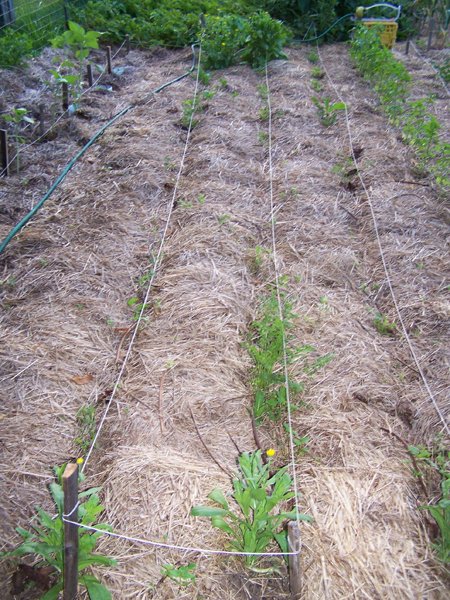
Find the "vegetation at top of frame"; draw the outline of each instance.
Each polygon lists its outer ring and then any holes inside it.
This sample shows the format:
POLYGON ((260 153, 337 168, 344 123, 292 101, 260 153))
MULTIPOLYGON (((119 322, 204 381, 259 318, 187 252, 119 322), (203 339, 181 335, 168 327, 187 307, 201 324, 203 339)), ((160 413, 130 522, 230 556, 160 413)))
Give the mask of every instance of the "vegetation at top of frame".
POLYGON ((441 126, 439 122, 429 109, 433 101, 432 97, 427 97, 412 101, 408 100, 411 77, 404 65, 396 60, 390 51, 382 46, 376 30, 358 26, 355 30, 351 48, 352 58, 363 75, 374 87, 379 97, 382 106, 392 123, 401 129, 404 140, 414 148, 418 159, 416 170, 422 176, 429 174, 433 176, 440 188, 445 191, 450 187, 450 144, 440 139, 439 133, 441 126))
MULTIPOLYGON (((64 503, 64 495, 62 485, 62 477, 66 464, 55 468, 56 479, 49 487, 57 514, 56 518, 41 508, 37 506, 37 519, 32 522, 30 531, 20 527, 15 528, 24 541, 16 549, 0 554, 4 557, 13 557, 33 556, 37 560, 29 570, 29 580, 39 585, 44 592, 40 600, 56 600, 63 588, 64 556, 64 524, 63 519, 64 503)), ((115 566, 116 562, 113 558, 94 552, 98 539, 102 535, 101 531, 92 531, 80 528, 79 539, 78 560, 79 584, 87 590, 90 600, 111 600, 112 596, 107 588, 93 575, 89 571, 92 566, 115 566)), ((104 531, 110 531, 111 527, 107 524, 96 523, 99 514, 103 511, 103 507, 100 503, 98 493, 101 488, 91 488, 79 493, 78 520, 82 525, 93 526, 104 531)), ((80 475, 80 482, 84 481, 84 476, 80 475)))

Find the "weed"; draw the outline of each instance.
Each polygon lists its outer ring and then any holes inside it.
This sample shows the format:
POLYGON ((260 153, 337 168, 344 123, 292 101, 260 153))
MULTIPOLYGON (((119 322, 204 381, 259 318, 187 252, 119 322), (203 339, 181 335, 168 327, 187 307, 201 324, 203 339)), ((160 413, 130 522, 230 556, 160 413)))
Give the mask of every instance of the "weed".
POLYGON ((258 84, 257 86, 257 90, 259 95, 262 100, 267 101, 268 97, 268 89, 266 85, 264 84, 258 84))
POLYGON ((239 92, 237 90, 233 90, 231 93, 231 95, 234 99, 235 98, 239 96, 239 92))
POLYGON ((317 108, 318 113, 320 121, 325 127, 329 127, 333 125, 336 121, 337 117, 337 112, 340 111, 345 110, 346 106, 344 102, 340 102, 332 103, 330 98, 325 98, 321 99, 317 97, 313 97, 312 101, 317 108))
POLYGON ((439 528, 440 534, 440 539, 434 545, 435 550, 440 561, 447 565, 450 561, 450 452, 446 450, 441 441, 437 440, 436 448, 429 449, 424 446, 409 446, 408 451, 414 458, 417 465, 423 469, 414 475, 422 479, 427 472, 430 477, 437 475, 439 479, 440 493, 440 498, 435 504, 431 504, 420 506, 420 510, 426 510, 436 522, 439 528))
MULTIPOLYGON (((31 524, 32 530, 28 531, 20 527, 15 528, 24 541, 14 550, 2 553, 2 556, 15 557, 30 556, 37 557, 36 567, 50 567, 52 574, 53 586, 42 598, 48 600, 56 599, 63 588, 64 548, 63 500, 62 477, 66 465, 61 467, 55 467, 56 481, 50 484, 50 492, 58 514, 55 518, 41 508, 37 507, 37 524, 31 524)), ((110 557, 93 552, 102 533, 79 529, 78 567, 79 573, 79 584, 86 589, 91 600, 111 600, 111 594, 100 582, 97 578, 85 571, 93 566, 116 566, 116 561, 110 557)), ((79 494, 80 503, 78 508, 79 522, 83 525, 92 526, 105 531, 110 531, 111 527, 107 524, 95 524, 98 516, 103 511, 103 507, 100 503, 98 494, 99 488, 91 488, 79 494)), ((80 474, 80 482, 85 478, 80 474)))
POLYGON ((312 51, 308 53, 307 58, 310 63, 314 64, 318 63, 319 59, 317 52, 313 51, 312 51))
MULTIPOLYGON (((293 498, 292 481, 286 466, 271 473, 273 467, 270 460, 265 465, 262 459, 261 450, 252 453, 244 452, 238 458, 239 474, 232 480, 233 490, 231 496, 241 513, 235 514, 231 509, 229 503, 223 492, 216 488, 207 496, 218 508, 207 506, 194 506, 191 510, 191 515, 210 518, 212 526, 221 530, 226 534, 231 548, 236 551, 241 552, 264 553, 271 542, 277 542, 282 552, 288 552, 287 534, 283 526, 286 520, 297 519, 312 521, 308 515, 300 514, 295 510, 275 512, 280 506, 293 498)), ((255 567, 261 558, 257 556, 245 556, 245 562, 250 568, 255 567)))
POLYGON ((182 116, 180 121, 181 125, 184 129, 188 129, 190 125, 193 130, 198 124, 199 120, 193 117, 207 109, 207 101, 215 97, 215 92, 210 90, 205 90, 202 95, 201 101, 197 98, 184 100, 182 104, 183 111, 182 116))
POLYGON ((196 573, 195 575, 196 563, 189 563, 188 565, 177 567, 173 565, 169 564, 164 565, 161 570, 161 574, 165 577, 167 577, 179 584, 181 586, 186 586, 195 582, 196 580, 196 573))
POLYGON ((204 205, 206 201, 206 197, 205 194, 201 194, 203 193, 199 194, 197 198, 197 202, 201 205, 204 205))
POLYGON ((85 404, 80 407, 76 414, 76 420, 79 427, 79 431, 78 435, 75 439, 75 443, 80 451, 81 454, 85 454, 89 449, 95 436, 96 430, 96 410, 94 405, 85 404))
POLYGON ((262 246, 257 245, 249 254, 249 268, 252 274, 256 275, 260 272, 262 267, 264 263, 265 257, 269 254, 269 250, 262 246))
MULTIPOLYGON (((17 147, 26 141, 22 134, 22 130, 24 126, 26 127, 35 122, 33 118, 29 115, 29 111, 23 107, 12 109, 9 113, 1 115, 4 121, 10 124, 12 130, 12 134, 17 147)), ((17 152, 16 161, 16 170, 18 174, 20 171, 20 160, 19 155, 17 152)))
POLYGON ((219 86, 223 89, 227 89, 228 85, 227 79, 225 77, 221 77, 219 80, 219 86))
POLYGON ((199 81, 204 85, 209 85, 211 78, 211 73, 201 68, 200 67, 198 74, 199 81))
POLYGON ((384 313, 377 312, 374 318, 373 322, 375 327, 380 334, 388 336, 392 335, 396 332, 397 328, 394 322, 390 322, 386 315, 382 314, 384 313))

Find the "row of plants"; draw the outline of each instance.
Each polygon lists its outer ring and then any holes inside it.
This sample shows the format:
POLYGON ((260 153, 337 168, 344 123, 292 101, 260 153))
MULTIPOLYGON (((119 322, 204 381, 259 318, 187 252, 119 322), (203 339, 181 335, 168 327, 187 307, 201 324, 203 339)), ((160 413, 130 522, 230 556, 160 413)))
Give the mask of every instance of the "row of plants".
POLYGON ((417 175, 425 176, 431 173, 441 190, 447 190, 450 186, 450 144, 442 140, 439 135, 442 126, 430 110, 434 100, 431 96, 416 100, 409 100, 409 95, 412 77, 402 63, 395 59, 391 52, 382 45, 376 30, 357 26, 351 45, 351 55, 356 65, 365 78, 369 81, 376 91, 382 106, 392 124, 400 128, 404 140, 415 149, 418 160, 416 167, 417 175))

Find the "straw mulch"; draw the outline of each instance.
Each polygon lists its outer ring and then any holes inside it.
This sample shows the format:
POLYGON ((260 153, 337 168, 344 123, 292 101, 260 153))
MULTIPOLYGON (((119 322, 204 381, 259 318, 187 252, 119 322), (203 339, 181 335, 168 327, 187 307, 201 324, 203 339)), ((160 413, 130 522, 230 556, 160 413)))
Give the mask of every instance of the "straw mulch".
MULTIPOLYGON (((397 320, 379 256, 367 202, 356 181, 349 187, 331 168, 350 154, 343 121, 326 130, 319 124, 311 98, 306 50, 291 50, 289 59, 270 65, 274 145, 273 149, 279 272, 289 276, 287 293, 297 315, 290 346, 310 344, 317 348, 311 356, 291 364, 292 377, 304 383, 306 392, 294 400, 293 430, 311 438, 308 454, 295 456, 301 509, 314 517, 313 524, 302 526, 304 600, 355 598, 445 598, 445 579, 431 552, 427 516, 416 507, 425 501, 411 471, 404 445, 391 432, 410 443, 432 442, 441 425, 426 395, 401 334, 381 336, 373 325, 377 311, 397 320), (312 376, 305 375, 311 360, 331 352, 334 360, 312 376)), ((225 540, 206 520, 189 517, 190 507, 207 502, 206 496, 215 486, 229 492, 238 452, 256 448, 247 408, 251 405, 250 360, 243 344, 260 302, 274 280, 270 246, 267 146, 258 134, 268 127, 257 115, 263 105, 256 88, 265 80, 244 66, 224 72, 228 86, 210 83, 217 91, 193 132, 156 283, 119 389, 86 472, 91 485, 103 484, 103 518, 119 533, 178 546, 225 549, 225 540), (254 254, 257 245, 267 248, 262 265, 255 269, 254 254)), ((2 344, 4 416, 1 422, 5 454, 1 469, 4 487, 2 538, 6 548, 17 541, 12 527, 27 524, 36 501, 48 506, 45 488, 51 466, 75 455, 76 411, 87 402, 95 403, 100 418, 125 354, 133 312, 126 300, 141 295, 165 222, 186 134, 179 126, 182 101, 192 95, 193 81, 189 78, 125 117, 102 138, 36 219, 9 248, 3 261, 3 278, 15 277, 15 285, 3 288, 2 344)), ((410 155, 387 124, 367 86, 352 72, 345 47, 324 48, 323 59, 350 108, 355 139, 361 150, 361 172, 370 188, 393 285, 423 368, 444 414, 449 412, 445 399, 446 365, 445 226, 437 196, 430 187, 414 186, 410 155)), ((118 558, 118 568, 98 572, 117 598, 192 599, 289 598, 285 566, 273 561, 279 572, 266 577, 246 570, 240 559, 156 548, 104 537, 100 549, 118 558), (184 564, 197 562, 197 583, 183 590, 160 574, 163 564, 184 564)), ((185 67, 188 54, 170 53, 141 65, 141 78, 119 91, 119 103, 138 96, 185 67)), ((266 422, 259 432, 262 447, 276 446, 278 465, 289 461, 284 427, 266 422)), ((11 568, 7 562, 3 577, 8 587, 11 568)))

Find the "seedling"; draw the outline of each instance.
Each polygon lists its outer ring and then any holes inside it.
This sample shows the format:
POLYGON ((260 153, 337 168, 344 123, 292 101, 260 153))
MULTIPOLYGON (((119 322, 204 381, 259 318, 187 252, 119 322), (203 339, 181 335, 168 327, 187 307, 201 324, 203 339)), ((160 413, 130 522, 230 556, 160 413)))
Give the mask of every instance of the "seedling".
POLYGON ((319 59, 317 52, 313 51, 311 51, 307 56, 308 61, 313 64, 314 64, 318 63, 319 59))
POLYGON ((260 109, 259 114, 259 119, 262 121, 268 121, 270 116, 269 108, 268 106, 264 106, 264 107, 260 109))
MULTIPOLYGON (((129 298, 127 302, 128 306, 133 309, 133 315, 132 317, 134 321, 138 321, 140 317, 141 313, 147 309, 150 305, 149 303, 143 303, 138 297, 134 296, 129 298)), ((146 316, 140 320, 146 322, 146 316)))
POLYGON ((231 218, 232 217, 228 214, 224 214, 219 216, 218 217, 218 221, 220 225, 223 225, 227 223, 231 218))
POLYGON ((269 253, 269 249, 259 245, 254 248, 254 250, 249 253, 249 268, 253 275, 257 275, 260 271, 264 263, 265 258, 269 253))
POLYGON ((288 434, 292 430, 292 436, 294 445, 297 449, 297 450, 300 455, 304 455, 308 453, 308 449, 307 446, 311 440, 310 436, 306 435, 301 437, 295 430, 290 427, 288 423, 283 423, 283 427, 288 434))
POLYGON ((79 427, 79 434, 75 439, 75 443, 80 451, 81 454, 85 454, 90 447, 94 438, 96 431, 96 413, 95 406, 86 404, 80 407, 76 414, 76 420, 79 427))
MULTIPOLYGON (((34 565, 38 568, 48 568, 50 572, 52 587, 42 598, 42 600, 53 600, 59 597, 59 593, 63 590, 64 546, 63 501, 62 477, 65 466, 54 468, 56 481, 50 484, 50 491, 57 514, 56 518, 38 506, 37 511, 37 523, 31 525, 32 529, 28 531, 20 527, 15 528, 24 541, 14 550, 2 553, 0 556, 11 557, 34 557, 34 565)), ((108 589, 95 577, 88 572, 92 566, 116 566, 116 561, 112 558, 95 552, 95 548, 102 532, 90 531, 80 528, 79 535, 78 565, 80 586, 85 588, 91 600, 111 600, 112 596, 108 589)), ((104 531, 111 531, 111 526, 107 524, 95 524, 98 516, 105 508, 100 504, 98 493, 101 488, 91 488, 79 494, 80 503, 78 509, 79 521, 82 525, 93 526, 104 531)), ((80 474, 80 481, 84 481, 84 476, 80 474)))
POLYGON ((264 144, 267 142, 269 137, 267 132, 265 131, 260 130, 258 133, 258 139, 259 143, 264 144))
POLYGON ((386 315, 379 312, 377 312, 374 318, 373 322, 375 327, 380 334, 388 336, 392 335, 396 332, 397 328, 394 322, 390 322, 386 315))
POLYGON ((167 577, 179 584, 181 586, 186 586, 191 584, 196 581, 196 577, 195 570, 197 565, 194 563, 189 563, 188 565, 177 567, 173 565, 169 564, 164 565, 161 570, 161 574, 165 577, 167 577))
POLYGON ((268 98, 268 89, 266 85, 264 84, 258 84, 257 87, 258 94, 259 94, 262 100, 267 100, 268 98))
POLYGON ((325 71, 320 67, 313 67, 311 70, 311 76, 316 79, 323 79, 325 76, 325 71))
POLYGON ((319 93, 323 91, 323 86, 321 82, 317 79, 312 78, 310 82, 311 87, 315 92, 319 93))
POLYGON ((312 101, 317 108, 318 113, 320 121, 325 127, 331 126, 336 122, 337 116, 337 111, 345 110, 346 106, 344 102, 340 102, 332 103, 331 99, 326 97, 322 99, 313 96, 312 101))
MULTIPOLYGON (((204 506, 194 506, 191 510, 191 516, 210 518, 212 526, 218 528, 226 534, 230 548, 239 552, 264 553, 272 542, 276 542, 282 552, 288 552, 287 532, 282 526, 287 520, 298 519, 311 522, 311 517, 297 512, 296 509, 287 511, 280 510, 280 506, 293 498, 292 481, 286 466, 275 470, 269 458, 268 464, 263 464, 261 449, 251 453, 246 451, 240 455, 238 461, 239 472, 232 482, 233 490, 230 498, 234 501, 234 508, 239 510, 238 515, 233 511, 224 493, 216 488, 207 496, 216 507, 204 506)), ((255 568, 261 558, 257 556, 245 556, 245 562, 248 567, 255 568)))

